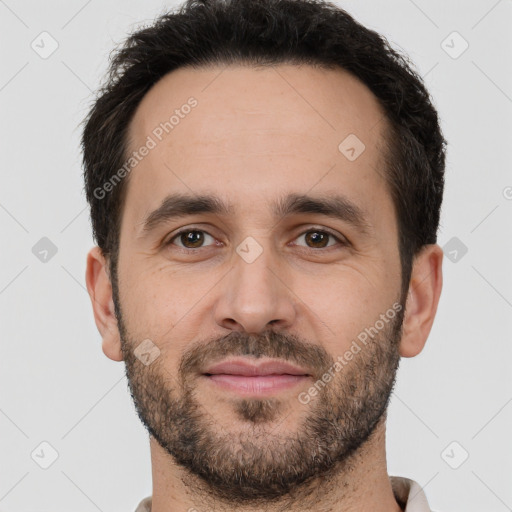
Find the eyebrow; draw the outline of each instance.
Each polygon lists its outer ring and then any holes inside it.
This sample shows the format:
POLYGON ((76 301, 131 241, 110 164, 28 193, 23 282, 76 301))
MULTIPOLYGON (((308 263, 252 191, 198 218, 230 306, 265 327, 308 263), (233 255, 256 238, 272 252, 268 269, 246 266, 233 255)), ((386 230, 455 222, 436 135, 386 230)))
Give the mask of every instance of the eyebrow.
MULTIPOLYGON (((352 225, 364 234, 368 234, 372 231, 372 227, 368 220, 365 211, 343 195, 333 195, 316 197, 304 194, 291 193, 269 204, 274 216, 279 219, 296 214, 317 214, 346 222, 352 225)), ((197 195, 178 193, 174 193, 165 197, 158 208, 147 214, 141 222, 142 227, 138 237, 143 237, 161 225, 171 220, 197 214, 212 214, 227 217, 236 215, 235 207, 217 196, 209 195, 197 195)))

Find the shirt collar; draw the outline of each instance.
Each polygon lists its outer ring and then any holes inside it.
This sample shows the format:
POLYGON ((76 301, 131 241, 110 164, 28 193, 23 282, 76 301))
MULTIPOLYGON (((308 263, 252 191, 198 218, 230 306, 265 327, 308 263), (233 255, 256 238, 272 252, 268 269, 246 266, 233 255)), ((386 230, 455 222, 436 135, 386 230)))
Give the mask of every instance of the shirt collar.
MULTIPOLYGON (((413 480, 404 477, 390 476, 390 480, 395 498, 404 512, 432 512, 427 501, 425 493, 418 483, 413 480)), ((134 512, 151 512, 151 495, 140 502, 140 503, 134 512)))
POLYGON ((421 486, 416 481, 404 477, 390 476, 391 483, 393 492, 397 501, 402 508, 404 512, 432 512, 430 508, 425 494, 421 486))

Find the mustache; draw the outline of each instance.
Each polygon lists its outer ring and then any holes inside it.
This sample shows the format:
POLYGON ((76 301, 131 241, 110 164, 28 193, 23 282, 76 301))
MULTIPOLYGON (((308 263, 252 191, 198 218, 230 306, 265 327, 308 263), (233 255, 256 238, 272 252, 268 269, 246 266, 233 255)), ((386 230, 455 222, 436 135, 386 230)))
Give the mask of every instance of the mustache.
POLYGON ((221 338, 216 337, 206 342, 202 341, 194 343, 183 356, 179 368, 179 373, 183 379, 189 375, 202 373, 207 364, 218 362, 231 356, 249 356, 257 359, 264 357, 279 359, 307 368, 314 375, 320 375, 334 364, 334 360, 323 347, 303 341, 294 335, 280 333, 269 330, 262 335, 253 335, 236 331, 234 331, 221 338))

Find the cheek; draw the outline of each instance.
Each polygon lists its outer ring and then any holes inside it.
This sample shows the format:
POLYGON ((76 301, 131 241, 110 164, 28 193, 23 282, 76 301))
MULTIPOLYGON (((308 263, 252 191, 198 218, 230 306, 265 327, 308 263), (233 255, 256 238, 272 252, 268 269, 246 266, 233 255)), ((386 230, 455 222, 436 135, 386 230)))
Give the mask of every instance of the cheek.
POLYGON ((343 352, 350 344, 365 328, 374 325, 375 321, 391 307, 396 299, 399 283, 391 281, 384 271, 370 273, 359 268, 345 268, 336 272, 330 272, 329 280, 324 280, 323 285, 319 289, 317 280, 313 283, 302 278, 301 283, 296 292, 305 305, 304 313, 310 316, 310 321, 326 325, 325 349, 333 355, 343 352))
POLYGON ((174 326, 182 314, 181 309, 185 307, 186 299, 176 283, 168 279, 160 278, 159 273, 142 272, 138 271, 133 267, 126 273, 121 290, 121 301, 124 321, 131 335, 139 337, 162 339, 163 334, 174 326))
POLYGON ((201 337, 201 329, 205 330, 205 302, 200 299, 208 296, 214 283, 218 281, 213 274, 182 272, 163 267, 155 270, 135 271, 134 267, 124 280, 122 293, 123 297, 122 301, 123 317, 130 336, 139 340, 150 339, 158 346, 166 360, 174 360, 181 355, 190 341, 201 337))

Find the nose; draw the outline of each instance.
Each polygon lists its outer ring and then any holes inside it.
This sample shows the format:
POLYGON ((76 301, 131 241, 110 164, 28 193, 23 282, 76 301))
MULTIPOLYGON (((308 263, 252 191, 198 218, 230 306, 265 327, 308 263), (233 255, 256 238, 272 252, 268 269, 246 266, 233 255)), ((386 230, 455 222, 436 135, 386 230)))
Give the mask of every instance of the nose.
POLYGON ((215 319, 218 325, 224 328, 237 331, 243 331, 249 334, 260 334, 271 326, 275 330, 288 329, 294 323, 296 312, 295 303, 296 299, 291 289, 291 283, 272 255, 270 249, 265 249, 256 260, 249 263, 237 254, 234 259, 234 264, 232 269, 222 281, 219 290, 220 294, 215 309, 215 319))

